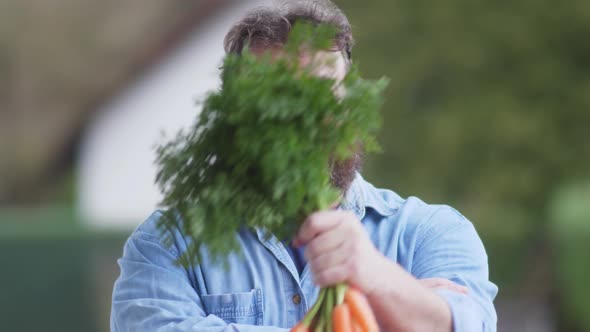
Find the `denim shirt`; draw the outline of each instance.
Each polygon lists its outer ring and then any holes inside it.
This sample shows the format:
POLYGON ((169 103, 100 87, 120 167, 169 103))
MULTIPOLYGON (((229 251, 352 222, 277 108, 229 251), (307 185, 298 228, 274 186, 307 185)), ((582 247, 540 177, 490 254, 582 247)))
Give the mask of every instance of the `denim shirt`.
MULTIPOLYGON (((305 267, 300 277, 292 258, 277 237, 266 237, 263 230, 238 232, 236 236, 242 248, 242 254, 229 254, 229 270, 221 262, 213 261, 203 248, 203 259, 200 264, 188 269, 174 264, 191 241, 178 230, 174 235, 174 243, 170 246, 165 244, 156 224, 162 213, 156 212, 135 230, 126 242, 122 257, 118 261, 121 272, 114 286, 111 316, 111 331, 184 331, 207 332, 233 331, 248 332, 287 331, 299 321, 316 299, 320 289, 313 284, 309 266, 305 267)), ((445 278, 469 288, 468 296, 443 289, 435 291, 450 305, 455 332, 496 331, 496 316, 493 301, 498 289, 489 281, 487 256, 481 241, 472 224, 454 209, 443 205, 429 205, 414 197, 403 199, 392 191, 376 189, 358 174, 341 204, 341 208, 353 211, 361 221, 377 249, 417 278, 445 278)))

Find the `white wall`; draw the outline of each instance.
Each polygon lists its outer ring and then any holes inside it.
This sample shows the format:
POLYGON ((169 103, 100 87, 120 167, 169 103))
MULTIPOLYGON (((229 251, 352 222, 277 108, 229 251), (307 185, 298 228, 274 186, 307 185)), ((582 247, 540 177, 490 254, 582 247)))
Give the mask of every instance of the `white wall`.
POLYGON ((194 102, 219 85, 218 71, 223 55, 222 41, 230 26, 250 8, 267 3, 267 0, 242 0, 233 6, 224 8, 214 17, 209 18, 178 48, 174 50, 136 81, 97 110, 80 148, 80 159, 78 165, 78 210, 80 217, 94 227, 110 229, 131 229, 140 223, 156 208, 161 196, 155 184, 154 147, 161 139, 162 131, 170 138, 181 128, 190 125, 199 112, 194 102))

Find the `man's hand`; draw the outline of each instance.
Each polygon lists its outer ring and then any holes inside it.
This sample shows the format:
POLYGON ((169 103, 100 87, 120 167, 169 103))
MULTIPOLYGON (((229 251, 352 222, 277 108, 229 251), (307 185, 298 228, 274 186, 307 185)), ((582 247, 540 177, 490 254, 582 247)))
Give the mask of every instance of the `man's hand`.
POLYGON ((437 288, 444 288, 466 294, 468 290, 445 279, 436 278, 417 280, 396 263, 382 255, 374 246, 361 223, 352 212, 332 210, 313 213, 302 225, 294 241, 295 246, 306 245, 305 255, 311 268, 315 283, 322 287, 329 286, 342 282, 346 282, 360 289, 367 297, 382 328, 388 331, 442 331, 447 332, 452 330, 452 321, 450 309, 447 303, 431 290, 437 288))
POLYGON ((348 282, 356 287, 366 294, 370 294, 376 290, 375 273, 385 257, 375 248, 358 218, 351 211, 332 210, 315 213, 309 216, 300 229, 294 241, 295 246, 306 245, 305 256, 309 264, 316 284, 321 287, 329 286, 342 282, 348 282))
MULTIPOLYGON (((374 269, 380 265, 379 260, 384 258, 374 246, 356 215, 348 211, 331 210, 313 214, 305 221, 297 235, 294 242, 297 246, 306 245, 305 257, 309 262, 315 283, 321 287, 329 286, 344 281, 351 283, 367 295, 371 293, 378 287, 375 283, 375 277, 380 271, 374 269)), ((418 281, 426 288, 433 289, 446 289, 467 295, 468 289, 449 280, 441 278, 426 278, 418 281)))

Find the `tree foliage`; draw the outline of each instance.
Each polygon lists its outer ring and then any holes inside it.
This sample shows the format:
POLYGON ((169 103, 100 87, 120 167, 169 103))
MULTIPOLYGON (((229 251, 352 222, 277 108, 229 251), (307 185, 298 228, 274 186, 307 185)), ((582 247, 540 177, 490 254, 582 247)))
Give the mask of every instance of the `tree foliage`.
POLYGON ((559 3, 541 0, 489 1, 456 0, 442 1, 424 0, 365 1, 335 0, 349 16, 354 26, 357 46, 353 53, 367 74, 393 77, 384 111, 384 126, 380 138, 384 153, 370 158, 365 176, 376 184, 396 190, 403 196, 416 195, 428 201, 453 204, 474 222, 488 250, 492 280, 499 283, 503 294, 527 292, 531 296, 548 296, 552 291, 551 278, 537 273, 553 269, 550 257, 537 257, 548 250, 549 222, 548 206, 555 191, 565 183, 574 183, 583 178, 590 178, 590 50, 590 1, 576 0, 559 3))

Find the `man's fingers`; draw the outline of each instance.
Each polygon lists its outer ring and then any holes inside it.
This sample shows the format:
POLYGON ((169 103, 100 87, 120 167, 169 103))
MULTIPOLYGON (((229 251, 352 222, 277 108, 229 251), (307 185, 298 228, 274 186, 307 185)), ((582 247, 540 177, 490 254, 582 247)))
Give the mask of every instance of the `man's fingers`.
POLYGON ((468 294, 468 292, 469 292, 467 287, 452 283, 450 284, 445 284, 435 288, 441 288, 446 289, 459 293, 464 294, 468 294))
POLYGON ((336 250, 329 251, 323 254, 316 256, 310 256, 307 252, 307 247, 306 250, 306 256, 309 260, 309 263, 312 269, 312 272, 317 273, 335 266, 340 265, 345 263, 349 257, 348 251, 343 248, 344 244, 336 250))
POLYGON ((419 280, 421 284, 428 288, 433 288, 440 287, 449 283, 450 281, 446 279, 440 278, 427 278, 425 279, 421 279, 419 280))
POLYGON ((320 287, 324 287, 331 286, 338 283, 346 281, 346 279, 348 272, 346 265, 340 264, 341 265, 334 266, 330 268, 323 270, 318 273, 314 273, 313 276, 314 283, 320 287))
POLYGON ((454 283, 447 279, 441 278, 428 278, 424 279, 419 280, 425 287, 432 288, 447 286, 454 284, 454 283))
POLYGON ((318 235, 308 243, 305 249, 305 259, 310 260, 314 257, 316 257, 333 250, 342 246, 345 241, 345 237, 339 232, 337 228, 340 225, 336 225, 331 232, 325 232, 318 235))
POLYGON ((295 239, 294 244, 297 246, 305 245, 318 235, 338 225, 338 224, 343 218, 343 211, 320 211, 322 212, 317 212, 309 216, 302 225, 295 239))
POLYGON ((468 294, 469 290, 467 287, 457 284, 447 279, 441 278, 427 278, 425 279, 420 279, 419 282, 424 286, 428 288, 442 288, 464 294, 468 294))

